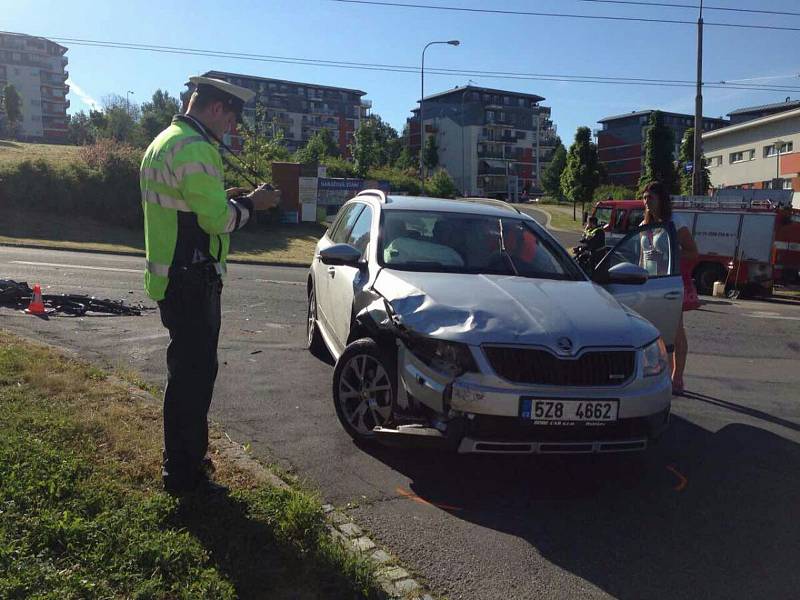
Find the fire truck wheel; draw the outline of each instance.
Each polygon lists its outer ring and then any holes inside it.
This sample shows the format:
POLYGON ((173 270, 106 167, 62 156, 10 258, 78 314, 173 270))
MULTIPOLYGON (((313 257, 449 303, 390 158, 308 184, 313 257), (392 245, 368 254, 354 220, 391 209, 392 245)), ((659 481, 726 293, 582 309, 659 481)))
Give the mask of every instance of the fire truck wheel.
POLYGON ((698 266, 694 271, 694 277, 696 286, 699 294, 706 295, 711 295, 713 292, 713 286, 716 281, 725 281, 726 275, 725 270, 722 266, 715 264, 710 264, 706 263, 698 266))

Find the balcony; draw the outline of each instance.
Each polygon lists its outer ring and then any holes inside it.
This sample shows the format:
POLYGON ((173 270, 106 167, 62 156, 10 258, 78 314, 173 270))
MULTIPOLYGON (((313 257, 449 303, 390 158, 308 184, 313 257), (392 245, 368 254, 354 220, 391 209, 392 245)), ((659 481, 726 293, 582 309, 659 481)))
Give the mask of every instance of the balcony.
POLYGON ((372 100, 366 99, 362 99, 360 102, 360 106, 363 108, 367 109, 371 109, 373 104, 372 100))

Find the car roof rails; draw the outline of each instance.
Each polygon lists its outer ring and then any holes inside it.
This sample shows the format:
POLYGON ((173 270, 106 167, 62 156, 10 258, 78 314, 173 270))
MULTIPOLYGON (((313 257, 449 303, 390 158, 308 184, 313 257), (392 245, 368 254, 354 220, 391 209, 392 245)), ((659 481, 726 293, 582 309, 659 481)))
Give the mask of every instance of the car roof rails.
POLYGON ((384 204, 388 201, 385 193, 381 190, 377 189, 367 189, 361 191, 357 193, 355 197, 368 196, 374 196, 378 197, 379 201, 384 204))
POLYGON ((513 211, 519 214, 524 214, 519 209, 504 201, 490 198, 470 197, 463 197, 458 200, 479 204, 483 204, 489 206, 494 206, 500 208, 504 208, 508 210, 513 211))

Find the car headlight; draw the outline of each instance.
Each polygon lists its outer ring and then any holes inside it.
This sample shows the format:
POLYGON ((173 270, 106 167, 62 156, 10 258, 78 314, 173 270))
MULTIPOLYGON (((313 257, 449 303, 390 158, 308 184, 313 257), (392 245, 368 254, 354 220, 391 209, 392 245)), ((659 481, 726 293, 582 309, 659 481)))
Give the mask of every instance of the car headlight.
POLYGON ((662 339, 660 338, 642 349, 643 370, 644 377, 650 377, 659 375, 668 367, 668 357, 665 345, 662 339))
POLYGON ((414 355, 427 365, 436 370, 455 377, 467 372, 477 372, 478 368, 469 347, 465 344, 438 340, 427 338, 416 338, 407 342, 408 347, 414 355))

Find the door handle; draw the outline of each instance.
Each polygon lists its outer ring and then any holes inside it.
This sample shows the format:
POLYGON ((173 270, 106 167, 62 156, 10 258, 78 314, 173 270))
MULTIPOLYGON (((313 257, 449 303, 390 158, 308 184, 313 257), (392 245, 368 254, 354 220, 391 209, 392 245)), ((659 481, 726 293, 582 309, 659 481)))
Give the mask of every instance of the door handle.
POLYGON ((335 277, 335 271, 336 273, 335 267, 331 266, 329 266, 327 270, 330 277, 335 277))
POLYGON ((683 295, 681 292, 673 291, 674 292, 669 292, 665 294, 664 294, 663 298, 667 300, 675 300, 683 297, 683 295))

